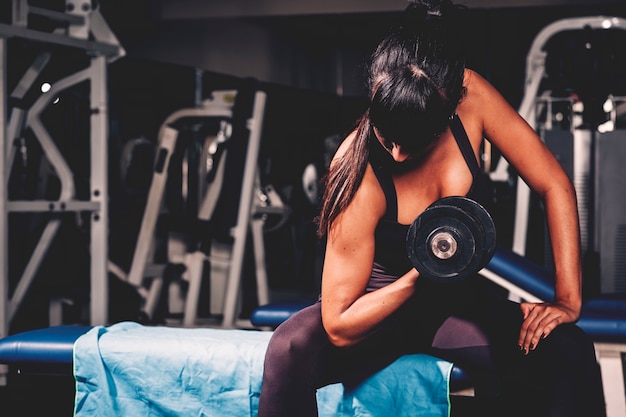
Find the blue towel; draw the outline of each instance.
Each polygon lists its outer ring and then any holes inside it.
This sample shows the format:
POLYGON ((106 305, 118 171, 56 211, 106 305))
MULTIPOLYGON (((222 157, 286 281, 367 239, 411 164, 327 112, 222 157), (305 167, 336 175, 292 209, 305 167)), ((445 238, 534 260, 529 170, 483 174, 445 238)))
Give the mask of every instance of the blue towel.
MULTIPOLYGON (((250 330, 156 327, 124 322, 107 327, 96 326, 77 340, 74 347, 74 373, 76 384, 75 417, 141 416, 145 417, 184 416, 256 417, 262 378, 264 354, 272 332, 250 330)), ((426 355, 406 355, 371 377, 353 390, 344 389, 343 384, 333 384, 318 390, 319 417, 355 416, 364 417, 394 416, 399 417, 419 416, 440 417, 449 416, 449 376, 452 364, 426 355)))

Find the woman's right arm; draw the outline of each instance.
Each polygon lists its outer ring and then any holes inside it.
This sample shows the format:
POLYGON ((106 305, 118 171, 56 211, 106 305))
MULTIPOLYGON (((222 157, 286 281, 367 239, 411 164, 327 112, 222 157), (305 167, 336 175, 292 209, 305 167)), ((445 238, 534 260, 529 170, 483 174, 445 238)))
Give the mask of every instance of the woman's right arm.
POLYGON ((418 276, 417 270, 413 269, 393 283, 373 292, 365 292, 371 273, 374 255, 374 230, 385 209, 384 195, 372 169, 368 166, 362 182, 352 201, 346 209, 331 226, 328 235, 322 277, 322 322, 332 343, 338 346, 349 346, 362 340, 375 331, 379 324, 393 313, 413 294, 415 281, 418 276))

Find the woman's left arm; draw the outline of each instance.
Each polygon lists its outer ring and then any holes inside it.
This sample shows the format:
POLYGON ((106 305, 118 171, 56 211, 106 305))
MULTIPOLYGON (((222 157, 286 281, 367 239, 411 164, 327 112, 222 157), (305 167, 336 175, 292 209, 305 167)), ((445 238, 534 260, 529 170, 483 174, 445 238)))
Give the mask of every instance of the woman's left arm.
POLYGON ((532 128, 506 101, 497 90, 476 73, 471 73, 468 88, 467 104, 470 111, 475 110, 482 123, 483 134, 502 154, 516 170, 529 187, 541 197, 545 205, 546 217, 555 265, 555 300, 551 303, 522 303, 521 308, 524 318, 519 340, 520 348, 526 352, 535 348, 542 338, 547 337, 558 324, 578 321, 582 303, 582 270, 580 260, 580 236, 577 204, 574 186, 558 161, 532 128))

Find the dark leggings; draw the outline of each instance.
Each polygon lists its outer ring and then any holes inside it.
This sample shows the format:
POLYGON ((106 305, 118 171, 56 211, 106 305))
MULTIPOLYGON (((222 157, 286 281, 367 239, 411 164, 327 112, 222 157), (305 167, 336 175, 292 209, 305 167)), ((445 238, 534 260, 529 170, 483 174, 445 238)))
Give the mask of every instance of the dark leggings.
POLYGON ((567 417, 605 417, 605 411, 601 379, 593 345, 581 329, 573 325, 561 325, 534 350, 527 355, 520 351, 517 341, 521 320, 519 306, 509 301, 493 297, 486 297, 456 316, 447 318, 432 337, 428 331, 420 331, 420 323, 403 320, 392 320, 373 336, 354 346, 347 348, 337 348, 329 342, 321 321, 320 303, 315 304, 299 312, 278 327, 272 337, 266 355, 258 417, 317 417, 316 389, 339 381, 348 386, 355 384, 391 363, 401 355, 411 353, 427 353, 455 363, 472 374, 484 390, 477 392, 487 397, 490 415, 500 416, 567 417))

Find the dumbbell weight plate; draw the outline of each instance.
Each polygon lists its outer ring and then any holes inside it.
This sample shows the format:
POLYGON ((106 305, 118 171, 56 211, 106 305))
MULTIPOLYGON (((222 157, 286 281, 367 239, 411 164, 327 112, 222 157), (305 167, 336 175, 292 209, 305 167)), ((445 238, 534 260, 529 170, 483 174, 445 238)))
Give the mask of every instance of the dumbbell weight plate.
POLYGON ((457 282, 471 276, 488 263, 495 249, 495 227, 491 218, 484 208, 472 200, 464 197, 448 197, 437 201, 425 210, 411 225, 407 234, 407 253, 414 267, 419 271, 421 276, 438 282, 447 283, 457 282))
POLYGON ((482 246, 480 235, 481 231, 474 218, 465 212, 453 206, 439 206, 426 209, 410 227, 407 237, 407 252, 412 263, 419 272, 421 276, 434 281, 447 283, 456 282, 466 278, 476 270, 482 261, 482 256, 478 254, 482 246), (442 250, 437 244, 445 243, 447 237, 452 243, 447 250, 442 250))
POLYGON ((487 210, 477 202, 466 197, 456 196, 442 198, 434 203, 431 207, 450 206, 458 208, 475 218, 482 231, 483 243, 483 250, 482 248, 483 259, 479 269, 487 265, 493 256, 496 246, 496 231, 495 224, 491 216, 487 210))
POLYGON ((483 258, 479 268, 480 270, 487 265, 495 253, 496 245, 496 228, 493 219, 487 210, 476 201, 466 197, 455 196, 453 197, 446 197, 439 200, 436 206, 443 205, 452 205, 460 209, 474 217, 477 221, 482 230, 483 243, 482 250, 483 258))

